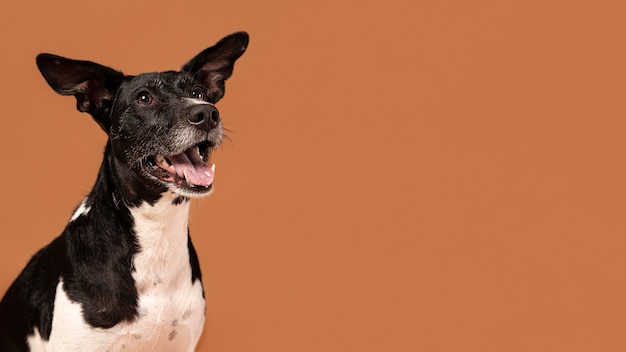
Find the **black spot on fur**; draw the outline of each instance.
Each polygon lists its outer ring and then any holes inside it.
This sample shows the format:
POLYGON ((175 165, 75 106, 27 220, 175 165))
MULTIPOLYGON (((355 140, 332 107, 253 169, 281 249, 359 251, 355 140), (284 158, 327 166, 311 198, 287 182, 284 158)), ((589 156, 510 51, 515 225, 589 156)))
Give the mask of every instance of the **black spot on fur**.
POLYGON ((177 196, 172 202, 173 205, 179 205, 187 202, 191 200, 187 197, 183 196, 177 196))

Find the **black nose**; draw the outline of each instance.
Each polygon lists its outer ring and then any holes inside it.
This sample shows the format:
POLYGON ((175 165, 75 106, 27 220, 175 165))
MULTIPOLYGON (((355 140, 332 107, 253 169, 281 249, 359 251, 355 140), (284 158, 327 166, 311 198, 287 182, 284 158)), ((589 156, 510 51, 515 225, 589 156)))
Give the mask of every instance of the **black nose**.
POLYGON ((209 128, 213 128, 217 126, 220 120, 219 112, 215 106, 208 104, 200 104, 192 107, 189 112, 187 119, 192 125, 196 125, 207 124, 209 128))

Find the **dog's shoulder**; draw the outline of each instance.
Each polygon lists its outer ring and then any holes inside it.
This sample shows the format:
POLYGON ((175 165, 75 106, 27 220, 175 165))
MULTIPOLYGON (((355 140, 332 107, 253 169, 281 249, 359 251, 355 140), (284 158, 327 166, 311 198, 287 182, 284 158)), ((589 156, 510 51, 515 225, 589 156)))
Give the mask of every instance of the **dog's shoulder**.
POLYGON ((62 272, 67 264, 64 254, 66 245, 65 236, 61 235, 34 255, 6 293, 0 304, 0 330, 3 336, 0 337, 0 345, 2 351, 9 351, 13 350, 20 351, 26 350, 26 336, 32 333, 36 327, 45 338, 49 338, 51 333, 55 294, 55 288, 58 284, 62 272))

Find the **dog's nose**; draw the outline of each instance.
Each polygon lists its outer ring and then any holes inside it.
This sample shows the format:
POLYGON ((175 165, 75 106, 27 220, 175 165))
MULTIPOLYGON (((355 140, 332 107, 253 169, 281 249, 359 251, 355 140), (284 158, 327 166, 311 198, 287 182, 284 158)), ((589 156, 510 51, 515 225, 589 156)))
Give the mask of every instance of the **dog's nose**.
POLYGON ((220 120, 219 113, 216 107, 210 104, 200 104, 192 107, 189 111, 187 119, 192 125, 196 125, 207 124, 209 128, 213 128, 217 126, 220 120))

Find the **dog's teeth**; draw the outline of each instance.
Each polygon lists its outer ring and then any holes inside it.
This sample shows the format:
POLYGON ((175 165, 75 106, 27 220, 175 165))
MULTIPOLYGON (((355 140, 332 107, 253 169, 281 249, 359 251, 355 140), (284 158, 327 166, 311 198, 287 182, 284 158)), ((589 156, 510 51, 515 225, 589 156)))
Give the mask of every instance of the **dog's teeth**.
POLYGON ((195 149, 198 155, 201 155, 200 152, 199 146, 196 146, 195 149))
POLYGON ((174 170, 175 172, 175 168, 171 162, 166 158, 162 155, 156 155, 155 158, 156 163, 161 167, 167 170, 174 170))
POLYGON ((214 173, 215 172, 215 168, 216 168, 215 164, 212 164, 211 167, 212 172, 214 173))
POLYGON ((187 177, 186 170, 183 170, 184 177, 185 181, 187 181, 187 177))

